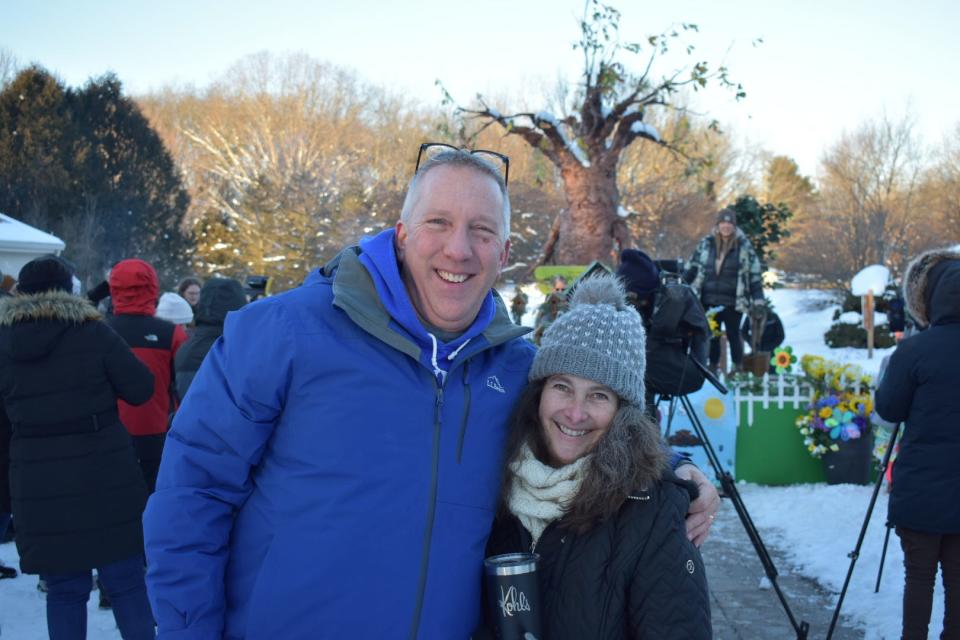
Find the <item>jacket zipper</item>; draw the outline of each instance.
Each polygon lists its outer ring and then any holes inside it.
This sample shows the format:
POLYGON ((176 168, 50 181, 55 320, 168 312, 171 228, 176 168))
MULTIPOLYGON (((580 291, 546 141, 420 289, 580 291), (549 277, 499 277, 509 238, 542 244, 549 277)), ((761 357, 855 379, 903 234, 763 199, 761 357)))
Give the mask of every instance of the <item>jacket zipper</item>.
POLYGON ((463 383, 464 389, 464 409, 462 419, 461 427, 458 440, 457 453, 457 463, 461 463, 466 430, 467 430, 471 399, 471 391, 469 381, 469 360, 465 360, 464 365, 463 383))
POLYGON ((441 411, 443 400, 443 389, 440 383, 434 377, 436 393, 435 400, 433 439, 431 483, 426 525, 423 543, 420 575, 416 603, 409 638, 415 640, 418 634, 427 578, 433 525, 435 517, 440 453, 441 411))

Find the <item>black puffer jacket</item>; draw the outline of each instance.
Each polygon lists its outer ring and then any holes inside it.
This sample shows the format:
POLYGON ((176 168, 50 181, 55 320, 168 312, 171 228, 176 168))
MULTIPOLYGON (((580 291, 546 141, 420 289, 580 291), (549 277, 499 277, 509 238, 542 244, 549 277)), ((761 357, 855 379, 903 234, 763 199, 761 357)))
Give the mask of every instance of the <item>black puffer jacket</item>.
POLYGON ((934 251, 922 255, 910 265, 905 276, 905 296, 910 313, 921 326, 930 325, 927 329, 902 341, 892 355, 876 395, 876 411, 889 422, 905 421, 901 447, 893 467, 893 479, 888 518, 892 524, 919 531, 938 534, 960 534, 960 417, 960 396, 957 392, 958 368, 960 361, 960 251, 934 251))
POLYGON ((0 391, 13 431, 10 452, 12 505, 16 520, 18 552, 24 573, 60 573, 87 569, 143 553, 140 519, 146 498, 146 487, 128 434, 117 417, 116 397, 138 405, 151 397, 153 376, 87 301, 59 290, 0 300, 0 391))
MULTIPOLYGON (((584 535, 577 535, 553 522, 543 533, 534 551, 542 556, 538 569, 544 616, 544 640, 604 640, 608 639, 695 640, 712 638, 709 597, 703 562, 699 550, 686 538, 685 517, 693 489, 672 476, 649 491, 639 491, 627 500, 616 515, 584 535)), ((514 516, 497 519, 487 547, 487 555, 530 551, 532 537, 514 516)), ((484 604, 485 615, 489 615, 490 607, 484 604)))
POLYGON ((240 283, 235 280, 226 278, 212 278, 203 285, 195 316, 196 327, 188 340, 180 348, 175 357, 175 370, 177 391, 180 398, 184 398, 191 383, 207 353, 223 332, 223 325, 228 313, 239 309, 247 303, 246 296, 240 283))

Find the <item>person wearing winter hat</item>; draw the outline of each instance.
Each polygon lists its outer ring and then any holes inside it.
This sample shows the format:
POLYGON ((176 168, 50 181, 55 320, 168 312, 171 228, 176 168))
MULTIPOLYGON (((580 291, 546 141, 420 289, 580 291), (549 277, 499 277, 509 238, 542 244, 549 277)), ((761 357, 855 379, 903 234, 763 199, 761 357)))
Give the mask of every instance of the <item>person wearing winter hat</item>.
POLYGON ((648 317, 652 310, 655 295, 659 288, 661 283, 659 266, 647 254, 642 251, 634 249, 626 249, 621 252, 617 273, 624 283, 627 293, 627 298, 642 315, 648 317))
POLYGON ((117 413, 118 398, 136 406, 149 400, 154 377, 86 299, 73 294, 72 272, 67 262, 53 255, 29 261, 20 271, 18 295, 0 300, 0 398, 13 430, 10 449, 12 501, 21 571, 40 575, 47 585, 47 622, 50 638, 85 638, 87 603, 91 589, 91 569, 96 568, 102 587, 112 597, 115 620, 123 638, 142 640, 154 637, 154 625, 145 587, 141 517, 147 493, 130 438, 117 413))
POLYGON ((154 490, 170 416, 176 410, 177 400, 174 378, 174 359, 178 349, 188 339, 183 327, 155 316, 160 292, 159 281, 155 270, 149 263, 138 259, 128 259, 120 262, 112 268, 109 277, 110 294, 113 306, 113 315, 106 321, 127 343, 140 360, 149 367, 155 378, 154 393, 149 402, 135 407, 121 400, 118 404, 121 421, 131 434, 149 491, 154 490))
POLYGON ((207 353, 219 337, 223 334, 224 326, 228 313, 242 308, 247 302, 246 292, 240 282, 230 278, 211 278, 203 285, 196 311, 196 327, 185 344, 180 348, 175 357, 175 370, 177 391, 180 398, 185 398, 188 390, 207 353))
POLYGON ((894 526, 904 553, 905 583, 903 598, 902 638, 909 640, 927 637, 938 564, 941 568, 945 600, 942 638, 960 638, 960 511, 956 505, 960 504, 960 432, 957 428, 960 414, 960 396, 956 393, 957 365, 960 360, 960 251, 945 249, 925 252, 911 262, 904 275, 904 296, 909 313, 923 330, 900 341, 890 358, 875 395, 875 409, 881 417, 892 423, 905 422, 899 451, 892 470, 892 488, 888 506, 888 522, 894 526))
POLYGON ((699 301, 690 287, 676 279, 662 282, 658 265, 644 252, 632 248, 622 251, 617 273, 622 280, 627 291, 627 298, 641 315, 646 332, 648 412, 655 417, 654 394, 677 396, 695 392, 704 384, 704 377, 699 368, 690 358, 706 365, 709 340, 709 325, 699 301))
POLYGON ((194 310, 186 299, 173 292, 165 292, 160 296, 154 316, 177 325, 185 326, 193 323, 194 319, 194 310))
MULTIPOLYGON (((736 211, 730 206, 718 212, 714 231, 700 241, 690 260, 691 268, 695 270, 691 286, 700 298, 704 309, 719 308, 716 318, 725 328, 733 364, 739 368, 743 357, 743 346, 739 327, 744 314, 763 314, 766 309, 762 289, 762 265, 748 238, 737 226, 736 211)), ((718 337, 711 340, 709 357, 711 368, 719 368, 720 346, 718 337)))
MULTIPOLYGON (((508 158, 424 143, 396 225, 345 249, 296 288, 229 313, 221 336, 207 354, 174 421, 155 491, 144 515, 150 594, 162 638, 239 637, 326 638, 466 638, 480 621, 479 574, 496 504, 510 410, 525 387, 534 352, 493 287, 509 257, 510 209, 506 179, 508 158)), ((707 522, 717 504, 702 497, 691 508, 691 521, 707 522)))
POLYGON ((627 302, 622 284, 610 275, 599 275, 582 281, 573 292, 569 310, 548 327, 529 373, 530 383, 517 405, 509 438, 501 505, 486 551, 488 556, 534 550, 540 557, 537 575, 540 588, 543 632, 550 639, 645 637, 688 640, 711 637, 710 603, 703 563, 698 549, 684 534, 684 515, 697 487, 676 477, 669 468, 657 427, 644 414, 645 335, 640 316, 627 302))

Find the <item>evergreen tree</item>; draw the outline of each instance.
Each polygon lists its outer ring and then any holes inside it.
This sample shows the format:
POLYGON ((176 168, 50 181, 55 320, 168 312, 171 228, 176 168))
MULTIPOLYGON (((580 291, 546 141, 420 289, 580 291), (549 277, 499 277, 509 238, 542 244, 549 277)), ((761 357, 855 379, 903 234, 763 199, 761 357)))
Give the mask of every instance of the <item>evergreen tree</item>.
POLYGON ((50 230, 57 229, 76 198, 73 181, 72 154, 76 133, 69 108, 66 90, 60 82, 42 68, 31 66, 20 73, 0 94, 0 211, 39 228, 50 230))
POLYGON ((73 112, 80 134, 75 154, 83 211, 95 214, 103 230, 101 248, 104 262, 108 265, 129 257, 139 257, 152 263, 157 269, 162 281, 170 287, 183 273, 189 261, 189 240, 181 229, 189 198, 171 158, 160 139, 132 100, 123 95, 120 81, 111 73, 90 81, 83 89, 72 93, 73 112))
POLYGON ((123 258, 139 257, 154 263, 165 285, 172 286, 187 264, 190 242, 180 229, 189 201, 169 154, 133 101, 123 95, 120 82, 112 74, 90 82, 81 90, 69 89, 43 69, 35 66, 23 70, 0 93, 0 211, 58 235, 66 242, 65 255, 75 262, 90 284, 102 278, 106 268, 123 258))
POLYGON ((749 239, 761 262, 765 267, 776 257, 772 247, 788 236, 789 232, 786 227, 786 223, 793 215, 789 207, 784 204, 773 205, 769 203, 761 204, 751 195, 743 195, 731 206, 737 212, 737 225, 749 239))

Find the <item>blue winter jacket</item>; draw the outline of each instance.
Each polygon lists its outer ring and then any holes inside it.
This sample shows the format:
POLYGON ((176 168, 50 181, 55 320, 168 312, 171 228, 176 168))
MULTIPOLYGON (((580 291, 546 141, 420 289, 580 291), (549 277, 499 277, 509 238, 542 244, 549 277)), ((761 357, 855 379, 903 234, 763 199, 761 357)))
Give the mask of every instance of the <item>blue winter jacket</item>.
POLYGON ((519 337, 528 330, 513 325, 501 300, 492 294, 473 327, 455 343, 436 346, 420 325, 405 328, 393 318, 409 312, 387 231, 361 262, 362 249, 352 246, 295 290, 257 302, 229 315, 224 332, 203 363, 169 433, 157 485, 144 517, 149 592, 161 640, 232 638, 280 640, 412 638, 446 640, 467 638, 479 621, 482 558, 497 500, 507 420, 525 383, 534 348, 519 337))

